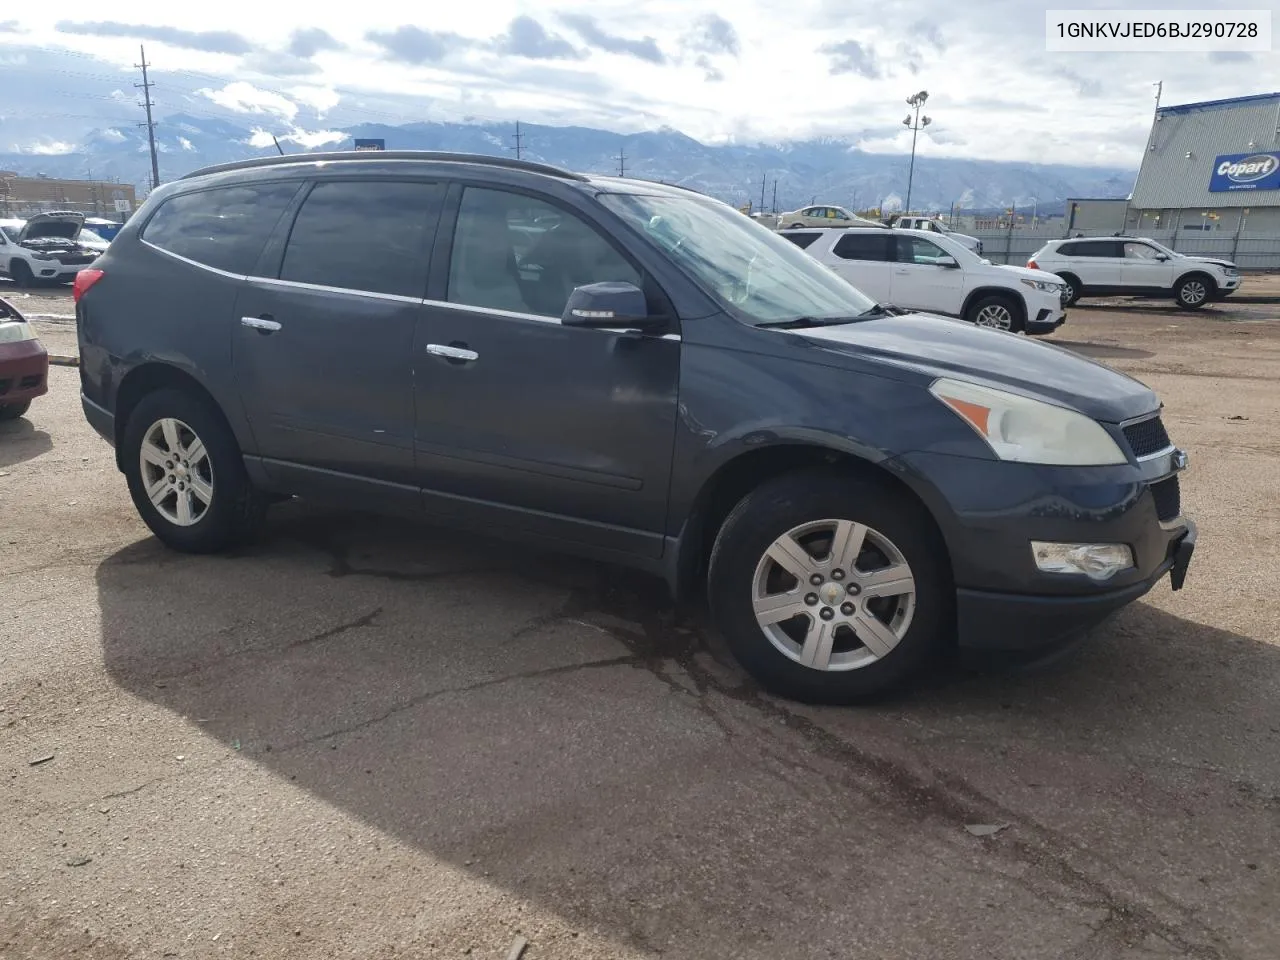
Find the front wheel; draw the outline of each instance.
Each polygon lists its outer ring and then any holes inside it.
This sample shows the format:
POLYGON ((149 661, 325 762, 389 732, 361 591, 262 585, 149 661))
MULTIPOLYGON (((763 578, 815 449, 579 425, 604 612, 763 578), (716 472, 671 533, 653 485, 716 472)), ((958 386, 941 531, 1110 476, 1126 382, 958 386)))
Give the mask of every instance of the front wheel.
POLYGON ((715 621, 738 660, 763 686, 783 696, 813 703, 853 703, 890 690, 917 673, 940 647, 953 618, 953 592, 943 546, 922 508, 883 482, 838 471, 806 471, 771 480, 744 498, 727 517, 717 537, 710 560, 709 596, 715 621))
POLYGON ((213 553, 246 540, 257 530, 265 510, 265 500, 249 481, 236 439, 217 411, 204 399, 178 389, 163 389, 145 397, 131 413, 123 431, 122 461, 132 499, 146 524, 159 539, 173 549, 193 553, 213 553))
POLYGON ((5 404, 0 404, 0 422, 14 420, 23 416, 29 410, 31 403, 30 399, 18 402, 5 404))
POLYGON ((33 272, 29 266, 25 261, 15 259, 11 264, 10 269, 11 278, 16 287, 23 288, 29 288, 35 286, 36 279, 33 272))
POLYGON ((977 326, 1017 333, 1023 327, 1021 313, 1010 296, 992 295, 983 297, 972 304, 966 314, 965 319, 977 326))
POLYGON ((1199 309, 1213 296, 1215 285, 1205 277, 1195 275, 1181 279, 1175 289, 1175 298, 1177 303, 1181 308, 1190 310, 1199 309))

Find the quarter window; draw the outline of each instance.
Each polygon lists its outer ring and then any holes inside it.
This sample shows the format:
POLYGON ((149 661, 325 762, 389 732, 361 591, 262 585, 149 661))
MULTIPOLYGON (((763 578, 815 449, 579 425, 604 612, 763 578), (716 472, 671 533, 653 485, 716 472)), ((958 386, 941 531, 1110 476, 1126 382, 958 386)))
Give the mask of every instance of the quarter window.
POLYGON ((298 189, 299 183, 278 181, 219 188, 175 196, 164 202, 145 227, 141 238, 157 247, 201 264, 240 275, 252 272, 271 233, 298 189))
POLYGON ((452 303, 560 318, 573 288, 594 282, 623 281, 643 288, 643 277, 612 245, 578 217, 543 201, 503 191, 467 187, 463 194, 452 249, 447 298, 452 303))
POLYGON ((443 193, 441 185, 420 182, 332 181, 318 183, 306 198, 294 222, 281 268, 280 279, 369 292, 414 297, 424 296, 427 273, 428 250, 443 193))
POLYGON ((817 232, 789 232, 781 235, 801 249, 806 249, 822 235, 817 232))

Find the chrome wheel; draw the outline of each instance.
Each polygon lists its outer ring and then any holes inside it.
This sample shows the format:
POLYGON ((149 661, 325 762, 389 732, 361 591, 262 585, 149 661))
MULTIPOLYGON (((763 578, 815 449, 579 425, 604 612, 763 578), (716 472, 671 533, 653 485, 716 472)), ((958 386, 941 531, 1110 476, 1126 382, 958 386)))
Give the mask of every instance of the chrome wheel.
POLYGON ((803 524, 775 539, 757 564, 753 580, 752 604, 757 623, 771 643, 788 658, 818 671, 842 671, 863 668, 884 658, 895 649, 909 630, 916 605, 916 582, 904 555, 887 537, 869 526, 851 521, 830 519, 803 524))
POLYGON ((1200 280, 1190 280, 1183 283, 1179 292, 1180 298, 1184 304, 1195 306, 1204 302, 1208 295, 1207 286, 1200 280))
POLYGON ((997 303, 992 303, 983 307, 978 313, 975 319, 976 324, 980 326, 1009 331, 1013 325, 1013 314, 1007 306, 997 303))
POLYGON ((1064 288, 1060 296, 1061 303, 1066 304, 1071 303, 1074 298, 1074 288, 1070 282, 1063 280, 1064 288))
POLYGON ((214 479, 211 461, 201 439, 186 423, 171 417, 154 422, 144 435, 139 455, 141 477, 146 495, 159 513, 172 524, 183 527, 195 525, 205 516, 212 503, 214 479))

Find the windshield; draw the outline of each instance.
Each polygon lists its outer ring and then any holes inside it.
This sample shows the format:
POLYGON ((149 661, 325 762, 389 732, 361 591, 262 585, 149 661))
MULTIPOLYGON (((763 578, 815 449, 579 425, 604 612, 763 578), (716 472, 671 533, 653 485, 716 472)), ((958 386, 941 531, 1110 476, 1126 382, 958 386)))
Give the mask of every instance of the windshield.
POLYGON ((810 318, 818 320, 856 317, 874 306, 874 302, 786 239, 724 204, 698 198, 604 194, 598 199, 627 222, 724 303, 739 318, 754 324, 810 318))
POLYGON ((10 241, 17 242, 19 238, 21 227, 7 226, 0 227, 0 229, 10 241))

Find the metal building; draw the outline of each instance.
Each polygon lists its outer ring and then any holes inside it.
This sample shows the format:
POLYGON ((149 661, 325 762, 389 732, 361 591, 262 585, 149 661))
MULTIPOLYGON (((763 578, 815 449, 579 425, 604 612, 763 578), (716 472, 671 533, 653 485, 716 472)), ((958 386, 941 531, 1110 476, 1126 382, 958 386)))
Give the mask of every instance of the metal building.
POLYGON ((1141 234, 1171 231, 1176 238, 1209 237, 1261 231, 1280 231, 1280 93, 1272 93, 1158 108, 1129 207, 1126 229, 1141 234))

